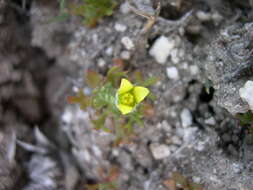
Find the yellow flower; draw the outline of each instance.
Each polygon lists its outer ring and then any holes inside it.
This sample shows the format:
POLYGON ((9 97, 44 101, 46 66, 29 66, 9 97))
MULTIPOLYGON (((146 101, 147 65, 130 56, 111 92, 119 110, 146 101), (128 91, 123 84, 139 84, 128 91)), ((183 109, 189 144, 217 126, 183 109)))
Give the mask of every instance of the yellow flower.
POLYGON ((121 82, 120 87, 117 92, 116 97, 116 104, 117 108, 121 111, 122 114, 127 114, 133 111, 138 104, 149 94, 149 90, 147 88, 139 86, 135 86, 130 82, 126 79, 122 79, 121 82))

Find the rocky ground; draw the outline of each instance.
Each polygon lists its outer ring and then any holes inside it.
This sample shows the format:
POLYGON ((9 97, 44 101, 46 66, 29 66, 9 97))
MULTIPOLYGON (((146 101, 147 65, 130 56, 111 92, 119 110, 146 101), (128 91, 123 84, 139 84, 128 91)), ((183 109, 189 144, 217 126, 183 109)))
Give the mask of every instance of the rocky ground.
MULTIPOLYGON (((171 185, 172 174, 178 172, 190 181, 201 185, 203 190, 253 190, 252 176, 253 147, 245 142, 245 130, 234 116, 237 113, 245 112, 253 108, 250 84, 244 86, 247 81, 252 80, 252 42, 253 38, 252 9, 252 1, 193 0, 189 1, 175 0, 162 1, 161 13, 153 27, 148 34, 143 35, 141 32, 147 21, 131 11, 126 1, 121 1, 112 16, 104 18, 94 29, 83 26, 79 17, 70 17, 65 21, 48 22, 58 14, 58 3, 54 1, 10 1, 0 0, 0 138, 0 190, 24 189, 28 190, 85 189, 85 184, 97 184, 101 179, 101 168, 108 170, 114 167, 118 167, 119 175, 116 181, 119 190, 178 190, 187 188, 176 188, 171 185), (131 71, 140 70, 147 76, 157 76, 160 80, 150 89, 157 97, 154 103, 155 115, 145 120, 145 128, 135 127, 137 136, 131 144, 124 144, 116 147, 112 145, 114 135, 92 129, 88 112, 80 110, 78 106, 67 104, 66 97, 74 93, 79 87, 83 87, 83 73, 90 68, 103 74, 114 64, 113 59, 121 59, 131 71), (206 89, 212 83, 208 94, 206 89)), ((140 10, 153 12, 152 6, 148 0, 137 0, 136 5, 140 10)))

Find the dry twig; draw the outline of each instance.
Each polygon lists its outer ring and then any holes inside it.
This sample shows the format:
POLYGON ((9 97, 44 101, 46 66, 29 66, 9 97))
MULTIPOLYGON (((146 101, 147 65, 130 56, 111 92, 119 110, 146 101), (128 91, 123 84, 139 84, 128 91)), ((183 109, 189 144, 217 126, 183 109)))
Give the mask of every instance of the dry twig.
POLYGON ((154 25, 160 13, 161 7, 161 2, 159 1, 156 6, 155 9, 155 14, 153 15, 149 14, 138 9, 132 5, 132 0, 128 0, 129 6, 130 8, 134 13, 147 19, 147 23, 146 24, 142 30, 141 33, 144 34, 149 32, 154 25))

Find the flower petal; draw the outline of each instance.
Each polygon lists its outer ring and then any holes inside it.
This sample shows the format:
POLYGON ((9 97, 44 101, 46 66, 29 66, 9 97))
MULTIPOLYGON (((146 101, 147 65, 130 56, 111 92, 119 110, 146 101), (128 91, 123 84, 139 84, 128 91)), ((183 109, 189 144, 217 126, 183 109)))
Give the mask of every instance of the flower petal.
POLYGON ((121 81, 120 88, 118 90, 118 94, 122 94, 129 91, 133 88, 133 85, 128 80, 123 78, 121 81))
POLYGON ((149 94, 149 90, 147 88, 139 86, 136 86, 135 88, 134 86, 133 93, 135 97, 136 102, 139 103, 149 94))
POLYGON ((119 104, 117 105, 118 109, 122 112, 121 113, 125 115, 126 114, 130 113, 134 108, 135 107, 126 106, 128 105, 119 104))

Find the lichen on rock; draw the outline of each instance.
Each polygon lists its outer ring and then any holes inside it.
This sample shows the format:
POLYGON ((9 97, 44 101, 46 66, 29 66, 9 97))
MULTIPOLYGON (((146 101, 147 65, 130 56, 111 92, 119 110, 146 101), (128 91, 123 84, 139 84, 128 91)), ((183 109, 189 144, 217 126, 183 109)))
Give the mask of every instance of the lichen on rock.
POLYGON ((247 23, 245 24, 236 24, 227 27, 221 31, 217 39, 211 44, 210 51, 207 62, 205 66, 208 74, 208 78, 212 81, 216 90, 216 95, 219 105, 227 109, 231 114, 242 113, 247 112, 249 108, 246 102, 242 101, 239 95, 239 89, 244 85, 247 80, 253 79, 252 73, 253 69, 253 48, 252 44, 253 36, 253 23, 247 23))

